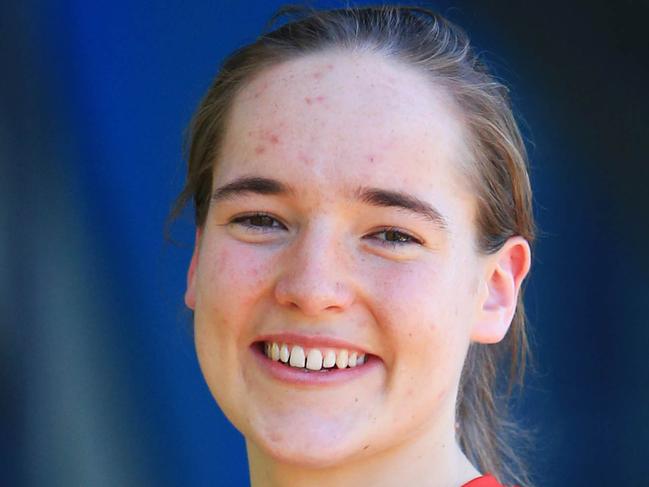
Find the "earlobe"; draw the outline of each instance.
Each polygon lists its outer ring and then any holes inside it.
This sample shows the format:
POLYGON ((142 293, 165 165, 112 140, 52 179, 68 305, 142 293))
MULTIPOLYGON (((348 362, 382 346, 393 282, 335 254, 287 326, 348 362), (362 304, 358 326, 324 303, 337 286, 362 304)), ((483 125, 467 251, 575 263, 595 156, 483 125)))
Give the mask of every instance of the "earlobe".
POLYGON ((479 318, 473 328, 471 336, 472 341, 480 343, 496 343, 502 340, 508 330, 514 315, 522 282, 528 273, 531 265, 531 251, 528 243, 523 237, 518 236, 509 238, 500 250, 490 256, 486 279, 484 283, 485 289, 479 312, 479 318))
POLYGON ((201 229, 197 227, 195 238, 195 244, 187 275, 187 286, 184 298, 186 306, 192 310, 195 310, 196 298, 195 284, 196 278, 196 270, 201 234, 201 229))

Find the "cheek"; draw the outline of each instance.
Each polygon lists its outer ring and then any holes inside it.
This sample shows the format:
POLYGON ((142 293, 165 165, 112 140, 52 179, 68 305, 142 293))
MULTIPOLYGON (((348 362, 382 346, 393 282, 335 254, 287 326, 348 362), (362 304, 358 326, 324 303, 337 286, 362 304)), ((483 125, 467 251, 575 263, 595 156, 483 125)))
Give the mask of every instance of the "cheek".
POLYGON ((387 266, 374 269, 368 281, 371 298, 374 302, 377 311, 388 326, 395 327, 399 332, 412 328, 434 330, 442 324, 438 322, 444 311, 443 303, 447 302, 445 298, 445 277, 433 266, 423 266, 418 263, 397 264, 391 263, 387 266))
POLYGON ((463 349, 467 340, 470 304, 467 300, 466 286, 460 279, 461 273, 445 272, 443 265, 421 265, 421 263, 407 263, 375 270, 368 282, 376 318, 387 334, 391 336, 390 341, 394 355, 411 363, 415 361, 427 367, 437 368, 448 362, 454 362, 453 358, 463 349))
POLYGON ((222 313, 227 310, 234 309, 246 309, 269 285, 274 267, 272 255, 258 247, 251 245, 226 240, 215 244, 203 251, 199 260, 198 269, 199 296, 201 304, 213 312, 222 313))

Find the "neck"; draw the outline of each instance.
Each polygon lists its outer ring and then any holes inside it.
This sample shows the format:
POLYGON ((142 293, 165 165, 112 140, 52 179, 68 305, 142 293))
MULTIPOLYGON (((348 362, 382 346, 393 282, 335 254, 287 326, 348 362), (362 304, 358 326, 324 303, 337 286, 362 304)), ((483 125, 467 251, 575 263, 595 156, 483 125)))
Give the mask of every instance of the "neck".
POLYGON ((311 487, 338 485, 371 485, 377 487, 389 487, 405 485, 415 485, 424 487, 458 487, 481 475, 468 460, 456 443, 454 430, 452 426, 443 435, 427 433, 417 435, 394 447, 354 461, 326 467, 316 468, 282 462, 269 456, 250 441, 246 441, 250 469, 251 487, 295 487, 307 485, 311 487))

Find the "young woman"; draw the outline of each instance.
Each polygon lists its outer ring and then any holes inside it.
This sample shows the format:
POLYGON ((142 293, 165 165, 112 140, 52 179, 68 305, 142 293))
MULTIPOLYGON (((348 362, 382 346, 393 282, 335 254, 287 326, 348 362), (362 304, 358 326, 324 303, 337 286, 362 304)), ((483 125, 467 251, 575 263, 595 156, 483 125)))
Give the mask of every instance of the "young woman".
POLYGON ((471 49, 462 30, 436 14, 419 8, 381 7, 307 12, 230 55, 196 113, 190 135, 188 176, 176 208, 194 200, 197 241, 189 269, 185 302, 194 312, 196 348, 203 374, 219 406, 246 440, 252 486, 495 486, 502 482, 527 482, 504 435, 504 405, 496 394, 496 375, 509 361, 512 381, 522 373, 527 349, 521 285, 529 270, 533 223, 525 150, 503 86, 493 79, 471 49))

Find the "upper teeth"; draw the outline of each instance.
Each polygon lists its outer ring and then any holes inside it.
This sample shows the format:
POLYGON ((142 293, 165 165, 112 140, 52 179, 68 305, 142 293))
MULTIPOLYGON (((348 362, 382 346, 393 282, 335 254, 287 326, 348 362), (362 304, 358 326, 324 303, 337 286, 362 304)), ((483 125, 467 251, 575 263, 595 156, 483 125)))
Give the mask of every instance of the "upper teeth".
POLYGON ((264 347, 266 356, 275 361, 280 361, 290 366, 298 368, 304 368, 315 371, 330 368, 336 367, 341 369, 349 367, 355 367, 361 365, 365 362, 365 354, 343 349, 322 349, 312 348, 307 351, 302 347, 298 345, 290 345, 273 342, 265 342, 264 347))

